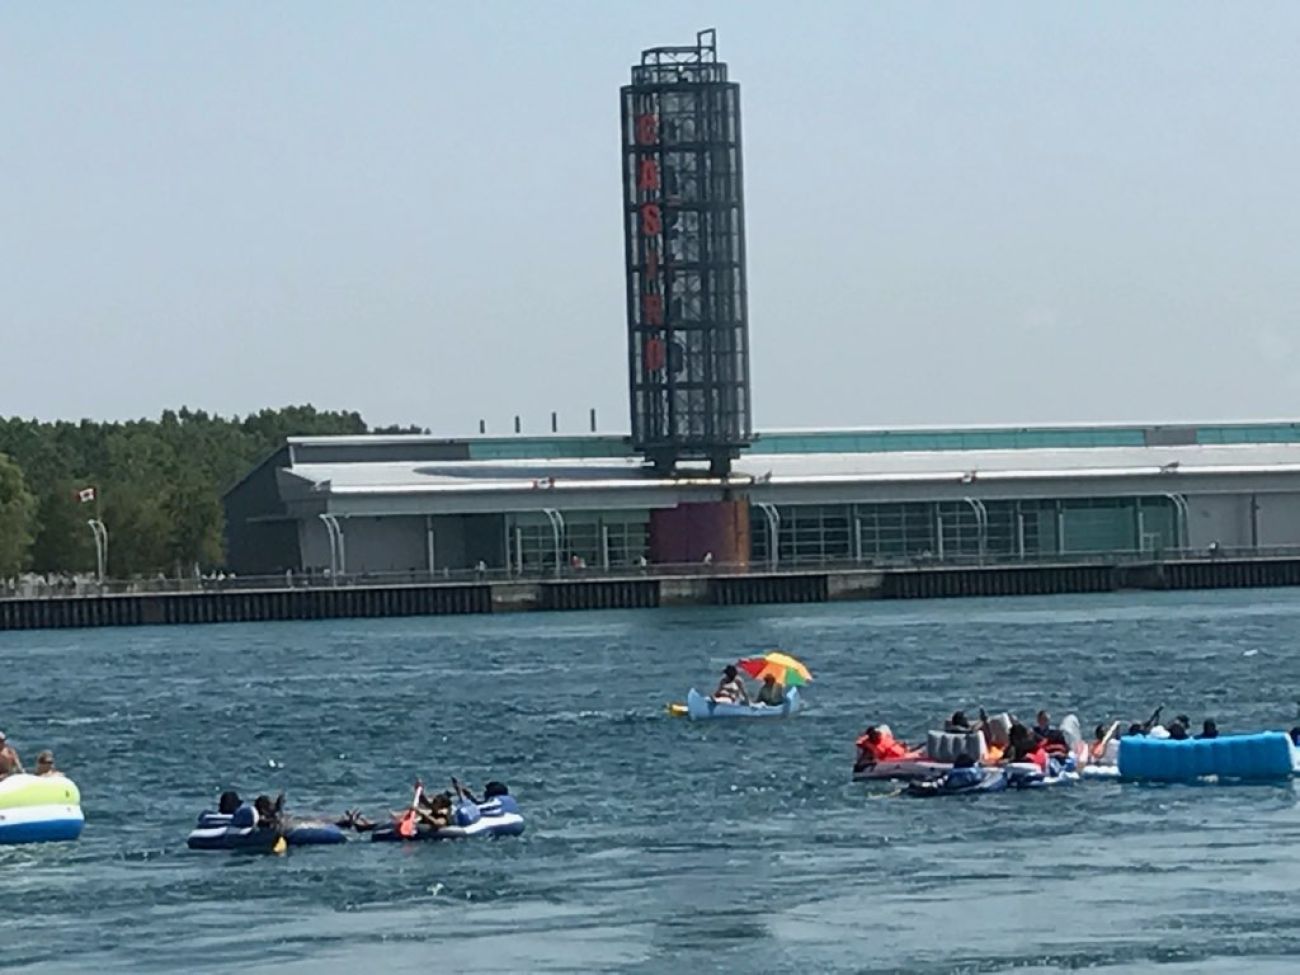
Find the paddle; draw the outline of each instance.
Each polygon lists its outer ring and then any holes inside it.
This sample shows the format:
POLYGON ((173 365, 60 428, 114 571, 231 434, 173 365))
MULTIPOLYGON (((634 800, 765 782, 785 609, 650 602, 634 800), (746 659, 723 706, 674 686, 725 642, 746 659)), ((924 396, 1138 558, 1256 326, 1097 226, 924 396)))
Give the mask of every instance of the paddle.
POLYGON ((417 808, 423 795, 422 780, 416 779, 415 789, 411 805, 396 825, 396 833, 404 839, 413 839, 416 835, 417 808))

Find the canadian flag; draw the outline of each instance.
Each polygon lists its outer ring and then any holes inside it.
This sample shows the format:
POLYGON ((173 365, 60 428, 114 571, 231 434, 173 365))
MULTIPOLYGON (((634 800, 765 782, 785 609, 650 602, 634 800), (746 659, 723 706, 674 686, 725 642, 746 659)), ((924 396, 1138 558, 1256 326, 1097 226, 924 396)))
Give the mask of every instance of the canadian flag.
POLYGON ((81 489, 77 492, 77 496, 80 502, 85 503, 94 501, 96 497, 96 490, 94 486, 81 489))

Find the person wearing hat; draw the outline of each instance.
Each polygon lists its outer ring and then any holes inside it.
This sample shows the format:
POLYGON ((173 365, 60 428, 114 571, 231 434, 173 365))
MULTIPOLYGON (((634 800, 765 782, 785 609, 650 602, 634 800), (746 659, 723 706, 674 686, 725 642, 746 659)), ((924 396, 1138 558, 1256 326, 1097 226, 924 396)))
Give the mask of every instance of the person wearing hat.
POLYGON ((8 743, 4 732, 0 730, 0 780, 10 775, 25 772, 18 755, 12 746, 8 743))

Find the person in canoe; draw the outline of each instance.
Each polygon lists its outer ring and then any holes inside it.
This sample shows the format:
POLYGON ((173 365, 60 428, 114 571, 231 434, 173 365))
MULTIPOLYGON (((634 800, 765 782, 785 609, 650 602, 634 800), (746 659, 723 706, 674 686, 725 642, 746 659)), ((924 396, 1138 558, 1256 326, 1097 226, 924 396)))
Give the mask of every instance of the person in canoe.
POLYGON ((724 702, 750 704, 749 696, 743 681, 739 676, 736 666, 730 664, 725 667, 719 684, 713 695, 713 700, 717 702, 724 702))
POLYGON ((762 685, 759 690, 756 697, 757 703, 774 707, 778 707, 784 704, 786 699, 784 688, 777 682, 771 673, 764 676, 762 685))

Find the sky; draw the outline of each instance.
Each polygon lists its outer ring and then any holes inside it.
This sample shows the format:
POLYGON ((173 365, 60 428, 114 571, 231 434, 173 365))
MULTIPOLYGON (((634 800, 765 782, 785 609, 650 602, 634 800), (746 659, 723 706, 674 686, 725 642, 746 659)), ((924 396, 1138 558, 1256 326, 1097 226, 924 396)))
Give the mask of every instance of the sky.
POLYGON ((618 90, 643 47, 690 42, 708 26, 742 91, 753 402, 757 429, 1300 417, 1300 3, 1100 0, 1085 4, 923 2, 498 2, 0 2, 0 415, 122 420, 184 406, 229 414, 294 403, 358 410, 373 424, 417 424, 441 434, 506 433, 518 413, 527 432, 545 432, 554 409, 562 432, 583 432, 593 406, 604 432, 628 429, 618 90))

